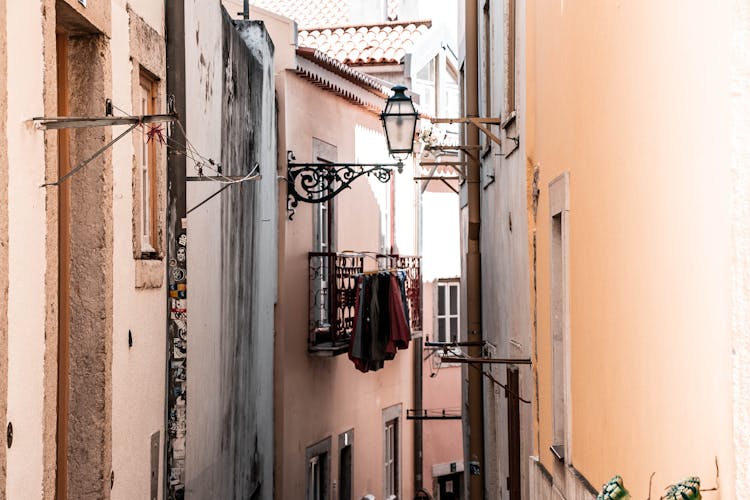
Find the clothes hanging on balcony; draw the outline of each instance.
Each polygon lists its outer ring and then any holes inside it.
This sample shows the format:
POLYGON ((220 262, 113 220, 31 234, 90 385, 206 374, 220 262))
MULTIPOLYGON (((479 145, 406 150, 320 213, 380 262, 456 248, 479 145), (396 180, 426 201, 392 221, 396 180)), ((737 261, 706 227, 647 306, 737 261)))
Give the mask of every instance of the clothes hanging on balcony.
POLYGON ((404 271, 385 271, 372 274, 362 274, 357 277, 357 292, 355 303, 354 330, 350 339, 349 356, 357 369, 363 372, 380 370, 385 362, 394 358, 398 349, 404 349, 408 347, 411 334, 408 321, 408 309, 405 291, 406 275, 404 271))

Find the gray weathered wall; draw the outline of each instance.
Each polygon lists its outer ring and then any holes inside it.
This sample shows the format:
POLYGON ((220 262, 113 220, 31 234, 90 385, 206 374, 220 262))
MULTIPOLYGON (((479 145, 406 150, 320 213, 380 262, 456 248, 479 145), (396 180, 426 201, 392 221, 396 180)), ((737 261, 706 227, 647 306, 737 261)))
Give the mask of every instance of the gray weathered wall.
MULTIPOLYGON (((202 266, 206 272, 192 273, 191 287, 218 294, 218 318, 210 303, 191 302, 191 318, 207 318, 205 327, 199 319, 192 321, 191 342, 188 346, 187 498, 271 499, 273 495, 273 313, 276 296, 276 122, 273 70, 273 46, 262 23, 241 21, 234 23, 223 10, 220 31, 205 28, 207 18, 196 15, 197 27, 186 26, 188 34, 195 30, 201 49, 220 46, 221 59, 199 55, 200 65, 221 65, 221 72, 206 71, 206 103, 203 108, 208 117, 204 125, 193 122, 188 136, 199 134, 215 119, 210 114, 220 111, 220 161, 224 175, 239 176, 248 174, 257 163, 263 178, 227 187, 221 195, 192 215, 189 225, 192 238, 218 238, 218 243, 196 243, 188 256, 191 266, 202 266), (198 256, 199 248, 218 249, 218 255, 208 252, 198 256), (220 106, 210 105, 217 95, 221 95, 220 106), (220 40, 205 40, 218 34, 220 40)), ((213 183, 211 192, 221 188, 223 184, 213 183)), ((196 204, 188 199, 188 209, 196 204)))
MULTIPOLYGON (((265 437, 272 435, 272 374, 273 344, 264 340, 273 339, 273 322, 264 321, 263 313, 273 309, 273 281, 276 274, 260 276, 267 268, 268 258, 276 253, 263 252, 263 242, 269 238, 258 225, 274 224, 275 214, 263 222, 264 198, 260 192, 276 183, 267 182, 275 171, 275 124, 274 107, 274 95, 272 57, 273 47, 262 24, 240 22, 236 28, 228 23, 226 16, 223 31, 223 65, 225 69, 222 105, 222 163, 230 175, 246 175, 256 164, 264 166, 266 182, 249 182, 228 189, 223 196, 221 212, 222 256, 222 332, 221 339, 222 379, 220 390, 223 417, 220 428, 222 435, 225 480, 221 486, 227 490, 220 498, 271 498, 271 477, 263 478, 264 463, 271 465, 272 451, 265 437)), ((269 208, 275 207, 275 196, 269 208)))

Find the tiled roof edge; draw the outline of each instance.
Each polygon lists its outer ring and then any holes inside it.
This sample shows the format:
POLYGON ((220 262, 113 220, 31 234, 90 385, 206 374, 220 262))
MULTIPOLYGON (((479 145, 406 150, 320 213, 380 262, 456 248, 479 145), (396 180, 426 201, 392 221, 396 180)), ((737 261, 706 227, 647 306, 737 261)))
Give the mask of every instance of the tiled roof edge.
POLYGON ((384 99, 390 95, 387 88, 375 79, 364 73, 356 70, 346 65, 316 49, 307 47, 300 47, 296 51, 297 55, 313 62, 328 70, 384 99))
POLYGON ((379 23, 355 24, 314 27, 299 27, 300 32, 304 31, 308 32, 315 31, 329 30, 333 31, 337 29, 362 28, 366 28, 381 27, 406 26, 413 24, 417 26, 424 25, 431 29, 432 24, 432 20, 426 19, 421 20, 403 21, 398 20, 394 21, 387 21, 379 23))

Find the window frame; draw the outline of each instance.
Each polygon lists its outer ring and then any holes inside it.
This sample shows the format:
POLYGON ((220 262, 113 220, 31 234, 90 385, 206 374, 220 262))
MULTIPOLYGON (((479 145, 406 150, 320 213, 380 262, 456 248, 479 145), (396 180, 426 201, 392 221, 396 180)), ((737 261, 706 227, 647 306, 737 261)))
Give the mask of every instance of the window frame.
POLYGON ((306 448, 305 459, 305 481, 306 485, 305 492, 305 500, 330 500, 331 484, 330 485, 331 476, 331 437, 329 436, 324 439, 306 448), (314 484, 310 484, 316 470, 321 476, 318 483, 319 491, 314 491, 314 484), (311 465, 317 466, 313 472, 311 465))
MULTIPOLYGON (((158 232, 159 222, 158 191, 157 175, 158 167, 157 145, 155 140, 148 140, 145 129, 138 133, 134 133, 134 208, 134 253, 136 259, 160 259, 162 250, 158 232)), ((136 101, 133 106, 136 115, 155 114, 158 108, 159 92, 159 79, 140 65, 138 69, 137 89, 134 95, 136 101), (144 91, 148 97, 144 101, 144 91)))
POLYGON ((508 28, 506 32, 505 49, 506 65, 504 101, 504 122, 510 120, 515 114, 517 106, 516 103, 517 96, 516 81, 516 67, 517 63, 516 42, 516 0, 506 0, 506 25, 508 28))
POLYGON ((401 464, 401 421, 402 405, 398 404, 384 409, 382 414, 383 444, 382 462, 383 466, 383 496, 385 500, 393 498, 398 498, 401 493, 401 472, 400 468, 401 464))
POLYGON ((343 433, 339 434, 338 441, 339 447, 338 454, 338 496, 339 500, 351 500, 353 491, 354 467, 354 429, 350 429, 343 433), (349 456, 350 458, 348 471, 344 471, 343 466, 342 454, 346 448, 349 448, 349 456), (348 482, 349 492, 345 491, 345 483, 343 479, 346 474, 348 477, 348 482))
POLYGON ((551 370, 551 385, 552 433, 550 451, 556 460, 570 465, 572 454, 572 426, 570 366, 570 316, 569 293, 569 175, 566 171, 549 183, 550 262, 550 288, 549 292, 550 308, 549 314, 552 357, 551 370))
MULTIPOLYGON (((335 198, 324 202, 313 204, 312 211, 312 244, 313 252, 330 253, 336 253, 336 221, 335 198)), ((321 258, 322 266, 319 278, 314 285, 317 289, 316 293, 320 296, 320 302, 316 311, 314 320, 318 327, 330 326, 332 323, 330 303, 330 282, 333 278, 333 270, 329 268, 330 261, 325 258, 321 258)), ((322 163, 335 163, 337 159, 337 146, 313 137, 312 142, 313 157, 315 162, 322 163)))
POLYGON ((434 335, 436 342, 461 342, 461 336, 460 283, 460 278, 445 278, 437 280, 434 292, 434 316, 435 320, 434 335), (456 291, 456 303, 455 314, 450 313, 450 289, 455 287, 456 291), (445 289, 444 298, 445 314, 440 315, 440 308, 441 304, 440 297, 440 292, 441 288, 445 289), (456 332, 455 339, 452 339, 450 328, 450 319, 456 319, 456 332), (445 337, 440 336, 440 329, 441 319, 445 321, 445 337))

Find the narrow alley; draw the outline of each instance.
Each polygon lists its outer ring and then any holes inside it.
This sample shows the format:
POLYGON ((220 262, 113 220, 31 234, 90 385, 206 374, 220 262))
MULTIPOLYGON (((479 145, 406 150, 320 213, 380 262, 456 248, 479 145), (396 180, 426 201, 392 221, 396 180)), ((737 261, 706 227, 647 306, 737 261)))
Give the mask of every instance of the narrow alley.
POLYGON ((750 0, 597 0, 0 0, 0 429, 0 499, 17 500, 657 500, 744 500, 750 476, 750 0))

